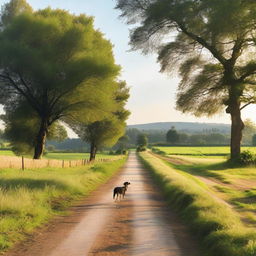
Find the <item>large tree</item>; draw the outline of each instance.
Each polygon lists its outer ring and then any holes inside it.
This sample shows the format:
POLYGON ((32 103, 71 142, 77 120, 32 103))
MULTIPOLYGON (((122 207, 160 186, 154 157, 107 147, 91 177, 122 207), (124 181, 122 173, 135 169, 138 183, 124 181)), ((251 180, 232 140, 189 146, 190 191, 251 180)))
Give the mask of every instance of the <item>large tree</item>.
POLYGON ((126 18, 128 23, 139 24, 131 31, 131 44, 134 50, 140 49, 145 53, 158 52, 158 60, 161 65, 161 72, 172 72, 178 69, 181 79, 178 91, 177 106, 180 111, 193 113, 197 116, 204 115, 212 115, 224 109, 231 117, 231 159, 239 158, 242 133, 244 126, 241 116, 241 112, 248 104, 255 103, 256 67, 255 53, 256 35, 256 2, 249 0, 117 0, 117 8, 122 10, 122 16, 126 18))
POLYGON ((58 120, 65 120, 74 118, 91 119, 95 120, 104 113, 105 96, 109 88, 99 81, 116 77, 119 73, 120 67, 115 64, 112 49, 112 44, 103 38, 102 33, 93 28, 93 18, 84 15, 76 16, 62 10, 52 10, 49 8, 35 12, 24 12, 8 20, 8 24, 0 33, 0 103, 4 105, 6 112, 13 107, 19 109, 18 103, 25 104, 30 114, 38 120, 38 129, 35 136, 30 139, 34 141, 34 159, 41 158, 43 152, 47 134, 51 126, 58 120))

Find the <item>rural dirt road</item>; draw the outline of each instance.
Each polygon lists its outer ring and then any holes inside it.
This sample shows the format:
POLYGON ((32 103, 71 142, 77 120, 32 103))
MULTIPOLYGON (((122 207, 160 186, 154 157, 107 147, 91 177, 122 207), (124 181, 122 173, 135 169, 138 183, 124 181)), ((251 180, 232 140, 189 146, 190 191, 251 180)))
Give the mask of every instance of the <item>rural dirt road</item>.
POLYGON ((157 187, 153 184, 149 173, 145 170, 139 162, 135 153, 131 153, 124 169, 107 183, 102 186, 87 199, 72 207, 70 215, 59 217, 54 220, 45 227, 40 229, 36 232, 26 241, 19 244, 4 256, 102 256, 138 256, 142 255, 153 256, 200 256, 196 243, 189 234, 185 226, 180 223, 179 219, 165 203, 163 198, 159 192, 157 187), (119 186, 126 181, 130 181, 131 185, 128 189, 125 199, 120 202, 114 202, 112 198, 112 191, 114 186, 119 186))

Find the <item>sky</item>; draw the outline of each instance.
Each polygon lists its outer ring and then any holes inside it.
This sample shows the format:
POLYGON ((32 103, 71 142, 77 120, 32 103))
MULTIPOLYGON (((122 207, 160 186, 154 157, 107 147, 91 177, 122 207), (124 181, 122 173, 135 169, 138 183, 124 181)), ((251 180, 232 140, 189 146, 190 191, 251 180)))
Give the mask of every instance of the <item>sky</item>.
MULTIPOLYGON (((230 123, 229 115, 224 113, 216 115, 212 118, 197 118, 192 115, 182 114, 175 109, 175 97, 177 88, 179 81, 179 77, 168 77, 167 75, 159 73, 160 68, 156 60, 156 56, 145 56, 138 52, 130 51, 129 40, 129 27, 124 21, 119 18, 120 12, 114 9, 115 4, 115 0, 26 0, 34 9, 39 9, 47 7, 66 9, 75 14, 83 13, 95 17, 95 27, 105 34, 105 37, 113 43, 114 47, 114 52, 116 63, 122 65, 122 73, 121 78, 124 79, 131 88, 130 93, 131 95, 127 107, 132 112, 127 124, 136 124, 156 122, 199 122, 222 123, 230 123)), ((256 106, 249 106, 243 112, 243 118, 249 118, 256 122, 256 106)), ((6 2, 5 0, 0 0, 0 5, 6 2)))

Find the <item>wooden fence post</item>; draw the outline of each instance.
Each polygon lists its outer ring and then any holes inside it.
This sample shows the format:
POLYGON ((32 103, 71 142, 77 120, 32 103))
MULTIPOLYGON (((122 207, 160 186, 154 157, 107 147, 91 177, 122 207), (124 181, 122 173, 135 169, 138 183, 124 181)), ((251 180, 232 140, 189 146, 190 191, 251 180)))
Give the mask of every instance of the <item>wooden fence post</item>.
POLYGON ((62 160, 62 168, 64 168, 64 160, 62 160))
POLYGON ((25 168, 24 157, 22 155, 22 170, 26 169, 25 168))
POLYGON ((69 167, 71 167, 71 159, 69 162, 69 167))

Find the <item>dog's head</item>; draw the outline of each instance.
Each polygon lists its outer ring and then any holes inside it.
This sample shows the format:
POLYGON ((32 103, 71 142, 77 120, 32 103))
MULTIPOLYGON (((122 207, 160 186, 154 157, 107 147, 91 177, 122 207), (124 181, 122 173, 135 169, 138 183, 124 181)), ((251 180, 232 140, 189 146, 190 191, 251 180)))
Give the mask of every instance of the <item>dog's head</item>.
POLYGON ((125 182, 122 184, 126 187, 132 183, 129 182, 125 182))

